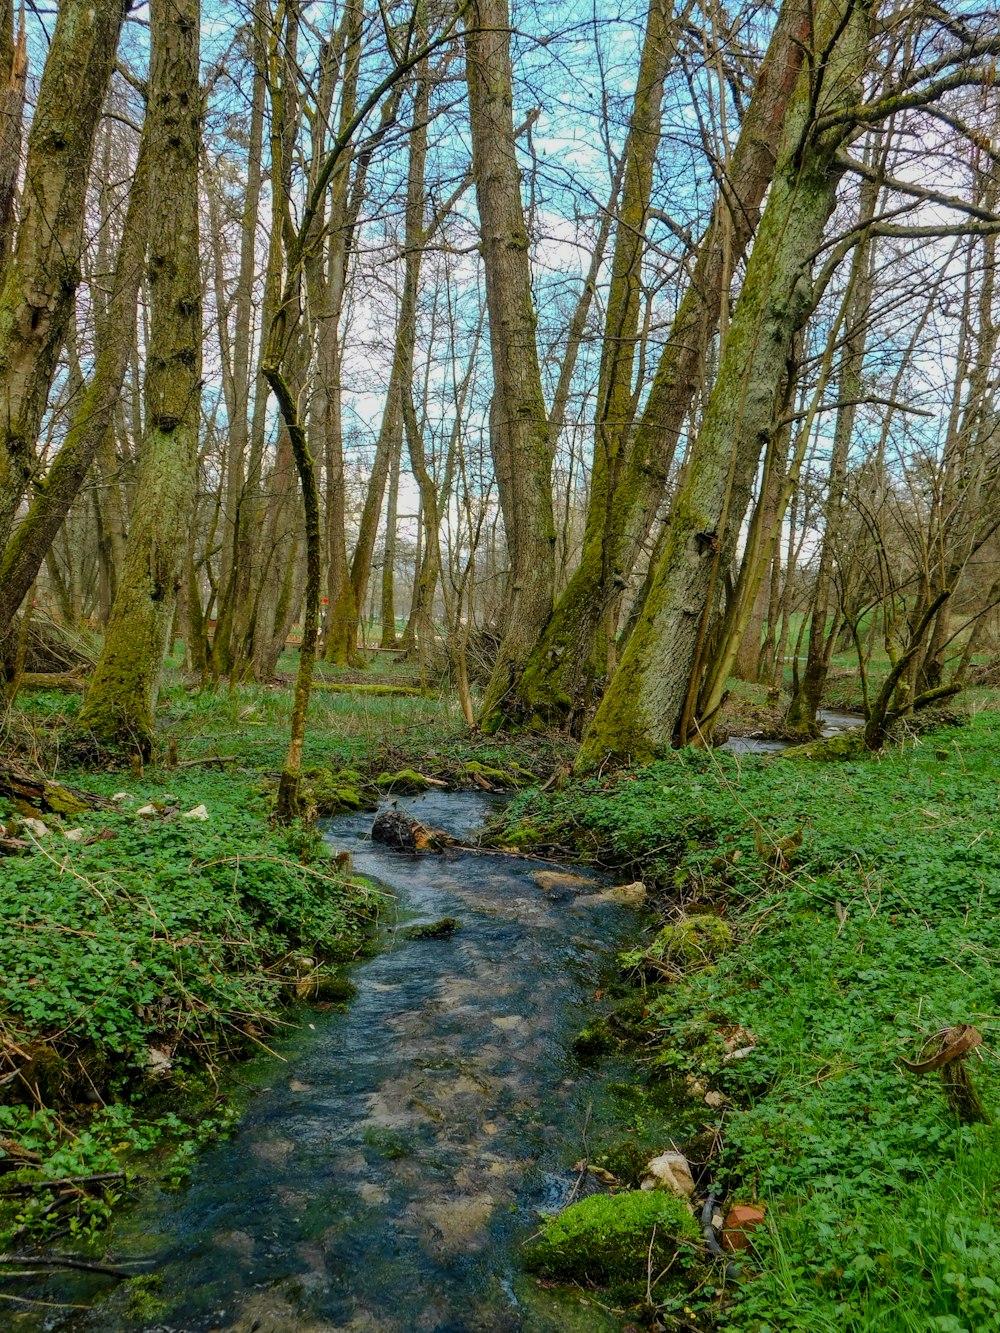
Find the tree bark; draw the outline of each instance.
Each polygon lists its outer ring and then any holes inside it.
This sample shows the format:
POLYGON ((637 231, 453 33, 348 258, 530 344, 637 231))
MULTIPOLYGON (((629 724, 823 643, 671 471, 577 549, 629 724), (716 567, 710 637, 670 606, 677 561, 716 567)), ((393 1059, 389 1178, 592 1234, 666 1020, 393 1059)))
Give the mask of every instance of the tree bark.
POLYGON ((35 494, 26 517, 20 522, 0 560, 0 641, 6 636, 19 606, 34 581, 47 553, 81 488, 95 457, 110 439, 114 418, 135 339, 135 316, 145 254, 147 227, 147 137, 144 133, 139 150, 106 313, 100 325, 93 373, 75 408, 63 444, 35 494))
POLYGON ((657 566, 647 602, 617 672, 584 739, 580 761, 583 768, 607 757, 647 759, 672 745, 682 715, 705 612, 715 598, 719 573, 730 566, 761 452, 769 436, 775 404, 795 336, 813 310, 819 295, 810 276, 843 171, 836 154, 847 132, 846 123, 820 133, 816 117, 844 110, 859 93, 868 33, 869 4, 849 0, 825 0, 816 8, 811 54, 788 105, 777 165, 707 409, 669 518, 666 545, 657 566))
POLYGON ((152 0, 149 120, 149 210, 157 225, 151 229, 148 264, 151 305, 150 338, 145 380, 146 428, 125 563, 100 659, 79 720, 80 730, 92 732, 102 744, 130 745, 146 756, 152 749, 155 732, 155 707, 163 658, 168 645, 186 541, 185 531, 194 493, 200 413, 202 323, 199 260, 199 162, 201 146, 201 93, 199 79, 200 0, 152 0))
POLYGON ((504 522, 510 566, 502 642, 483 705, 483 716, 488 719, 525 663, 530 648, 553 610, 555 533, 551 485, 551 441, 542 388, 536 340, 527 232, 521 198, 512 110, 513 98, 509 18, 506 0, 474 0, 466 12, 465 46, 472 144, 489 323, 493 379, 493 398, 490 416, 490 442, 504 522))
POLYGON ((0 302, 0 549, 6 548, 16 512, 37 467, 36 444, 80 275, 86 193, 94 136, 109 83, 125 9, 124 0, 65 0, 60 4, 28 139, 21 220, 14 251, 4 271, 0 302))
POLYGON ((728 295, 728 279, 755 231, 762 199, 772 176, 776 151, 809 31, 809 8, 799 0, 786 0, 782 7, 732 157, 723 174, 713 219, 699 249, 695 270, 664 347, 643 412, 631 436, 619 450, 612 475, 602 474, 598 457, 581 561, 530 655, 527 665, 507 705, 508 720, 524 719, 544 725, 565 724, 591 689, 588 679, 603 666, 594 641, 630 575, 662 501, 681 430, 703 375, 705 351, 728 295))

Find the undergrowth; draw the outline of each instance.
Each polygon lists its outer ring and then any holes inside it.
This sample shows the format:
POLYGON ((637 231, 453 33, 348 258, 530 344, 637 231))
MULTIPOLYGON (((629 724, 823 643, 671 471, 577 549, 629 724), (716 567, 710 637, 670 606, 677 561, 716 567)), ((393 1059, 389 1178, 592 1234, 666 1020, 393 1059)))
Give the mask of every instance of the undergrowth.
MULTIPOLYGON (((3 860, 0 878, 0 1102, 0 1168, 21 1167, 16 1176, 0 1175, 0 1191, 23 1195, 31 1180, 106 1175, 133 1153, 171 1145, 171 1173, 205 1134, 215 1132, 219 1118, 204 1115, 222 1057, 266 1047, 286 1000, 322 992, 324 975, 362 950, 382 900, 377 890, 338 869, 315 832, 301 827, 272 831, 262 787, 221 773, 190 771, 135 780, 118 774, 74 775, 75 782, 106 798, 127 791, 127 798, 63 822, 50 814, 32 852, 3 860), (197 1114, 175 1123, 166 1112, 189 1096, 202 1105, 197 1114), (184 816, 199 804, 209 812, 206 821, 184 816), (137 812, 148 802, 160 807, 145 817, 137 812), (82 834, 76 842, 65 837, 71 824, 82 834)), ((67 1230, 66 1209, 51 1210, 51 1190, 8 1207, 0 1225, 0 1245, 20 1234, 43 1236, 67 1230)), ((120 1182, 106 1189, 81 1188, 67 1201, 75 1227, 105 1218, 120 1182)), ((8 806, 0 821, 16 822, 18 815, 8 806)))
POLYGON ((945 1026, 972 1023, 986 1043, 969 1068, 988 1109, 996 1106, 1000 1090, 992 1048, 1000 1022, 1000 850, 996 839, 1000 716, 984 711, 963 728, 930 736, 879 758, 822 766, 685 751, 647 768, 542 797, 517 798, 498 837, 640 873, 687 912, 716 913, 728 922, 735 947, 647 991, 645 1028, 650 1075, 688 1078, 723 1095, 720 1108, 701 1107, 701 1119, 716 1148, 701 1177, 723 1186, 732 1201, 761 1201, 768 1220, 742 1282, 719 1320, 724 1328, 960 1333, 1000 1326, 1000 1132, 993 1124, 961 1125, 949 1107, 938 1074, 910 1074, 899 1059, 917 1060, 923 1042, 945 1026))

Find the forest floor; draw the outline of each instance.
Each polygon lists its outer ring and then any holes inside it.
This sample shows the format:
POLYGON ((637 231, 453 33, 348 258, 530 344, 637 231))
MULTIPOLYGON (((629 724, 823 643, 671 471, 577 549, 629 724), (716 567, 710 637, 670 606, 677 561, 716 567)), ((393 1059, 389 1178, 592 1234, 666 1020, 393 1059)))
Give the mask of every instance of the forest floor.
MULTIPOLYGON (((738 1329, 972 1330, 1000 1325, 999 1132, 987 1123, 962 1125, 950 1108, 939 1073, 911 1074, 904 1067, 941 1028, 972 1023, 985 1040, 967 1064, 987 1108, 1000 1093, 991 1046, 998 1024, 1000 852, 995 836, 1000 755, 1000 715, 983 692, 969 694, 966 725, 919 736, 877 758, 825 765, 688 750, 641 771, 580 783, 566 781, 573 745, 549 735, 512 740, 468 736, 450 693, 316 690, 311 704, 306 779, 317 813, 373 806, 381 794, 432 784, 526 791, 510 805, 496 839, 568 861, 596 863, 648 885, 654 910, 578 1048, 582 1059, 625 1046, 637 1062, 637 1119, 669 1106, 662 1130, 689 1154, 701 1187, 716 1185, 731 1202, 761 1203, 767 1216, 739 1286, 727 1292, 723 1327, 738 1329)), ((370 948, 381 896, 330 856, 309 826, 272 830, 267 805, 286 739, 289 687, 204 690, 185 685, 176 669, 161 702, 162 763, 142 771, 64 772, 58 743, 79 702, 61 693, 24 696, 5 724, 20 757, 109 801, 73 820, 50 817, 34 852, 0 861, 0 1030, 6 1059, 0 1129, 1 1179, 0 1245, 97 1237, 136 1174, 181 1180, 199 1146, 235 1116, 225 1058, 265 1047, 303 1004, 349 1001, 337 966, 370 948)), ((725 726, 737 734, 770 730, 766 690, 736 687, 725 726)), ((332 684, 421 688, 415 673, 382 667, 366 674, 322 671, 332 684)), ((701 1270, 687 1304, 696 1327, 709 1327, 718 1310, 720 1279, 701 1270)), ((848 677, 835 679, 832 706, 858 706, 848 677)))

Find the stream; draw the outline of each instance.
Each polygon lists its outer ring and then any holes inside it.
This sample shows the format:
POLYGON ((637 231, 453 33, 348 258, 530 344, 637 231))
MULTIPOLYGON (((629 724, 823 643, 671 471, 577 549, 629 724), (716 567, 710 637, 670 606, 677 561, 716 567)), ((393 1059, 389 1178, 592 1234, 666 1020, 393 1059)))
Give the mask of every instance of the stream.
MULTIPOLYGON (((769 753, 781 751, 801 742, 782 739, 765 739, 754 736, 733 736, 726 740, 719 748, 737 754, 769 753)), ((817 713, 817 719, 821 724, 821 737, 828 738, 847 730, 852 730, 863 726, 865 720, 863 715, 824 709, 819 709, 817 713)))
MULTIPOLYGON (((549 1292, 520 1271, 519 1246, 537 1227, 539 1211, 555 1211, 569 1199, 577 1177, 568 1167, 584 1152, 588 1124, 599 1120, 603 1088, 615 1071, 582 1068, 569 1049, 613 950, 634 938, 634 913, 594 898, 602 885, 544 890, 531 879, 542 863, 462 851, 411 856, 371 844, 371 813, 328 821, 325 835, 334 848, 351 850, 356 870, 381 882, 396 898, 396 917, 381 953, 351 969, 358 993, 347 1010, 305 1011, 300 1029, 278 1048, 283 1060, 257 1061, 259 1080, 235 1135, 203 1153, 187 1186, 178 1193, 150 1192, 117 1227, 110 1262, 145 1259, 163 1283, 155 1304, 140 1310, 127 1282, 89 1313, 64 1309, 12 1316, 12 1328, 163 1333, 348 1333, 557 1333, 618 1329, 619 1323, 581 1295, 549 1292), (462 929, 445 939, 410 940, 392 928, 448 916, 459 918, 462 929)), ((399 802, 422 820, 466 841, 496 806, 487 794, 433 794, 399 802)), ((107 1281, 61 1275, 42 1295, 63 1303, 95 1301, 107 1281)))

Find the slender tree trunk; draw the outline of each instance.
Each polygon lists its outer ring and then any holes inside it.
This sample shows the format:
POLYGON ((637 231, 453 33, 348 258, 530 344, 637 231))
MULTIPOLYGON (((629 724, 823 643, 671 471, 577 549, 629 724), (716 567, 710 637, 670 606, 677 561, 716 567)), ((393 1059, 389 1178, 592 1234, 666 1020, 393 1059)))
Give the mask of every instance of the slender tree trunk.
POLYGON ((167 650, 195 486, 201 386, 201 279, 199 269, 199 160, 201 144, 201 95, 199 79, 200 0, 152 0, 149 118, 149 210, 158 223, 151 231, 148 264, 152 310, 146 374, 146 430, 125 563, 102 652, 79 719, 80 728, 94 734, 102 744, 129 744, 145 755, 151 751, 155 733, 155 707, 163 658, 167 650))
POLYGON ((524 664, 531 647, 551 613, 553 600, 555 536, 551 484, 551 441, 542 388, 536 340, 527 232, 521 198, 512 112, 513 99, 509 18, 506 0, 473 0, 465 15, 465 45, 474 169, 480 223, 493 370, 493 398, 490 419, 490 442, 507 539, 510 568, 502 642, 483 706, 483 716, 489 718, 524 664))
MULTIPOLYGON (((863 391, 862 375, 874 279, 874 243, 867 239, 859 243, 854 255, 850 277, 851 297, 842 352, 838 386, 840 402, 836 417, 823 531, 813 604, 809 616, 806 664, 785 718, 788 731, 803 736, 817 736, 820 730, 816 719, 830 664, 838 617, 834 614, 834 626, 828 625, 833 597, 834 561, 841 533, 848 458, 859 399, 863 391)), ((874 217, 879 189, 867 179, 861 187, 860 224, 874 217)))
POLYGON ((93 374, 89 385, 79 393, 64 442, 46 475, 44 487, 38 490, 23 521, 18 525, 0 560, 0 641, 8 634, 15 612, 36 578, 46 554, 79 492, 95 457, 111 438, 115 414, 135 340, 135 317, 146 245, 147 209, 148 133, 143 133, 106 312, 99 329, 93 374))
POLYGON ((391 456, 381 583, 381 633, 380 648, 385 649, 395 649, 398 642, 396 632, 395 613, 394 572, 397 537, 397 507, 402 441, 401 435, 394 442, 391 456))
POLYGON ((250 445, 250 402, 253 383, 253 300, 256 275, 256 240, 262 181, 262 160, 265 89, 263 46, 258 30, 261 17, 254 13, 254 67, 247 158, 247 179, 242 212, 239 270, 232 301, 233 325, 230 366, 228 375, 230 407, 223 515, 225 525, 219 583, 222 590, 213 645, 213 665, 217 672, 231 671, 236 655, 233 631, 235 605, 240 587, 239 563, 245 538, 242 509, 248 497, 248 453, 250 445))
POLYGON ((714 601, 719 573, 730 565, 763 445, 768 439, 776 399, 795 336, 813 310, 819 295, 810 276, 843 171, 836 157, 846 133, 844 126, 820 133, 816 117, 845 109, 859 92, 868 35, 868 4, 847 0, 826 0, 817 7, 811 45, 813 61, 804 69, 788 106, 777 166, 703 422, 671 512, 667 539, 645 607, 581 749, 581 765, 600 763, 605 756, 647 758, 670 746, 679 726, 707 609, 714 601))
POLYGON ((5 271, 13 249, 16 220, 16 202, 22 139, 22 128, 28 65, 23 10, 20 14, 16 37, 14 30, 14 10, 12 0, 3 0, 0 10, 0 274, 5 271))

